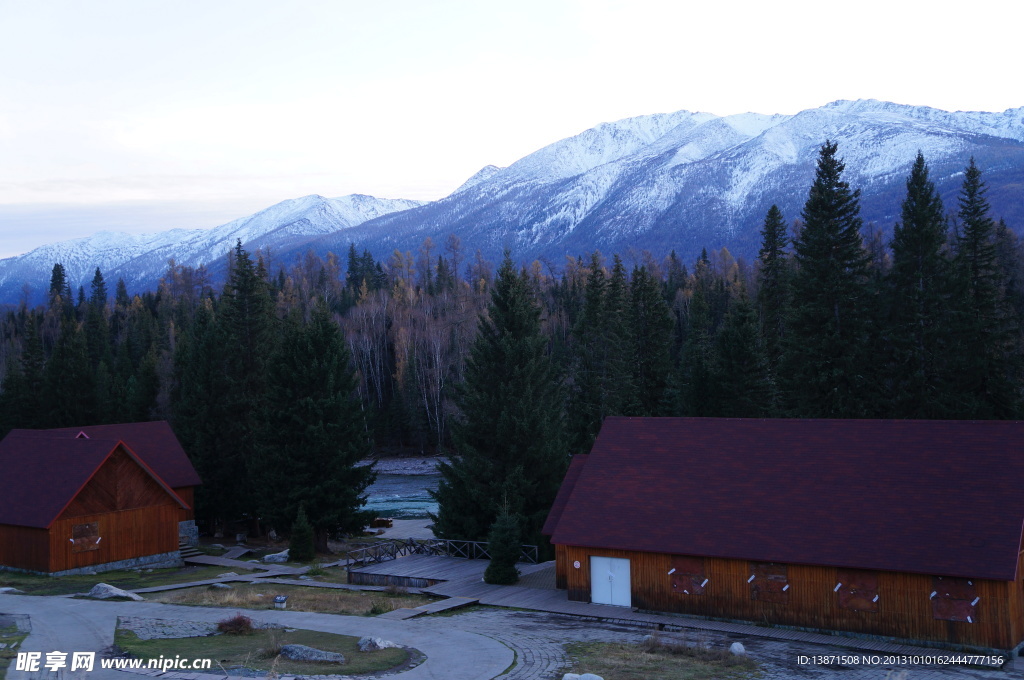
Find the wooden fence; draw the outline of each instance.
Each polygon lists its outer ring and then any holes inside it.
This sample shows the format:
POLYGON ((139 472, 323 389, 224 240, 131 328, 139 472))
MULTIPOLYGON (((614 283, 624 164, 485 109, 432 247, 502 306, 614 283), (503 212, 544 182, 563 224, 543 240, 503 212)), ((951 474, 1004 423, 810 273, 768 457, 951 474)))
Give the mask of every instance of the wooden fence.
MULTIPOLYGON (((411 538, 403 542, 386 542, 347 552, 345 560, 345 567, 389 561, 405 555, 429 555, 455 557, 469 559, 490 559, 488 543, 484 542, 441 539, 416 540, 411 538)), ((534 545, 522 545, 518 562, 536 564, 539 559, 538 547, 534 545)))

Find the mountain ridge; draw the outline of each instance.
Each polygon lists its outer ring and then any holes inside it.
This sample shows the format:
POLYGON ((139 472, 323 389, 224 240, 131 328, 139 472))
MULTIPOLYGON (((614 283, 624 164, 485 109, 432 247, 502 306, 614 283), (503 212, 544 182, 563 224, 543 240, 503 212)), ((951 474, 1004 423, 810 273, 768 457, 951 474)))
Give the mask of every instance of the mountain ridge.
MULTIPOLYGON (((812 178, 818 150, 826 138, 837 142, 847 169, 845 179, 862 190, 862 217, 884 231, 897 219, 905 178, 919 149, 923 152, 948 210, 953 209, 962 171, 973 155, 985 174, 995 217, 1005 216, 1012 227, 1024 227, 1024 106, 1000 112, 953 112, 868 99, 839 100, 794 114, 743 113, 726 116, 688 111, 644 115, 601 124, 545 146, 504 168, 486 165, 447 197, 427 202, 348 197, 353 217, 320 195, 293 199, 211 230, 163 232, 165 240, 124 245, 137 252, 112 268, 96 263, 108 276, 121 276, 138 288, 153 284, 165 271, 168 258, 194 266, 204 257, 223 255, 239 237, 247 248, 268 247, 286 264, 307 251, 343 253, 351 243, 384 259, 394 250, 416 250, 428 235, 438 244, 453 232, 467 248, 493 258, 509 247, 519 259, 545 258, 558 263, 564 255, 648 249, 660 257, 672 250, 690 260, 702 249, 728 246, 736 255, 756 256, 760 223, 769 206, 777 203, 789 221, 798 217, 812 178)), ((48 280, 50 261, 42 280, 39 267, 12 267, 12 261, 33 256, 37 251, 0 261, 0 300, 10 300, 12 274, 32 277, 41 286, 48 280)), ((83 239, 49 246, 48 258, 63 254, 77 262, 83 257, 83 239)))

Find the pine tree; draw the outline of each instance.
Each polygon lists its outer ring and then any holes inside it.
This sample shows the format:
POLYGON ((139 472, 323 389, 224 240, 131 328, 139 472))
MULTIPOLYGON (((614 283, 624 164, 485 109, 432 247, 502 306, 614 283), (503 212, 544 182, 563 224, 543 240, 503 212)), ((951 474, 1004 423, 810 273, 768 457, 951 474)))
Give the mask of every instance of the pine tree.
POLYGON ((785 351, 781 376, 785 380, 792 413, 802 417, 857 417, 865 412, 864 396, 870 388, 869 379, 865 374, 870 344, 868 333, 871 310, 868 283, 868 257, 863 248, 860 232, 859 190, 852 190, 842 176, 845 166, 836 156, 837 145, 827 141, 821 148, 814 182, 802 212, 803 229, 794 242, 797 270, 793 278, 793 305, 786 328, 785 351))
POLYGON ((323 301, 318 300, 307 325, 294 318, 289 321, 281 343, 268 367, 268 388, 265 432, 260 449, 260 495, 264 500, 262 516, 273 525, 282 526, 304 505, 311 520, 317 550, 328 553, 327 538, 333 532, 354 533, 364 529, 373 514, 363 510, 366 489, 376 478, 371 466, 358 465, 370 452, 347 345, 323 301))
POLYGON ((516 566, 520 556, 522 543, 519 518, 509 513, 504 507, 492 526, 488 536, 488 548, 490 556, 490 562, 485 571, 483 578, 486 583, 500 585, 512 585, 519 581, 519 573, 516 566))
POLYGON ((717 415, 723 417, 761 418, 775 415, 776 392, 767 356, 759 330, 756 313, 744 290, 740 295, 733 300, 716 340, 714 379, 719 396, 717 415))
POLYGON ((95 393, 94 375, 89 364, 86 343, 81 327, 73 320, 64 319, 59 337, 46 367, 44 382, 45 399, 49 408, 48 427, 67 427, 94 424, 94 405, 91 397, 95 393))
POLYGON ((572 331, 573 340, 572 373, 574 380, 570 391, 569 417, 573 451, 583 453, 589 451, 605 417, 609 415, 622 415, 635 407, 636 398, 633 390, 630 366, 633 353, 630 335, 626 326, 628 315, 628 289, 624 265, 616 254, 611 277, 606 276, 599 252, 592 255, 584 296, 583 307, 572 331))
POLYGON ((997 261, 995 242, 995 222, 990 216, 990 207, 985 196, 987 189, 981 178, 982 173, 972 157, 965 171, 959 202, 960 234, 954 263, 956 279, 954 338, 956 343, 954 351, 959 360, 955 368, 956 394, 960 401, 960 418, 1013 418, 1019 411, 1019 396, 1013 385, 1014 361, 1012 354, 1013 340, 1009 325, 1010 314, 1003 292, 1003 281, 997 261))
POLYGON ((901 221, 894 226, 892 245, 892 267, 885 282, 889 311, 886 325, 893 356, 886 371, 892 397, 889 415, 906 418, 945 418, 956 417, 949 395, 950 346, 947 337, 951 322, 949 311, 950 267, 943 253, 947 236, 947 225, 942 202, 931 179, 923 154, 919 152, 906 182, 906 197, 902 205, 901 221))
POLYGON ((628 315, 633 344, 632 381, 637 400, 637 406, 634 415, 651 416, 661 415, 664 397, 672 367, 670 350, 674 325, 670 310, 661 293, 660 282, 647 271, 646 266, 633 269, 631 280, 629 311, 628 315))
POLYGON ((486 315, 481 316, 476 337, 467 360, 464 382, 456 397, 462 419, 451 426, 455 451, 450 464, 440 466, 442 478, 433 497, 438 501, 438 513, 434 517, 435 531, 440 537, 484 541, 500 512, 501 499, 507 498, 510 512, 522 516, 523 539, 549 553, 540 531, 564 475, 567 464, 560 383, 546 352, 546 341, 540 329, 540 309, 531 294, 527 273, 517 274, 507 251, 492 292, 486 315))
POLYGON ((290 560, 300 562, 310 562, 315 558, 316 552, 314 540, 314 530, 308 519, 304 504, 300 504, 298 508, 294 522, 291 526, 288 556, 290 560))
POLYGON ((766 353, 771 369, 776 372, 782 353, 786 318, 789 311, 790 297, 790 279, 791 273, 786 251, 788 240, 786 224, 782 212, 776 205, 772 205, 765 218, 761 233, 762 243, 759 255, 758 284, 757 299, 766 353))

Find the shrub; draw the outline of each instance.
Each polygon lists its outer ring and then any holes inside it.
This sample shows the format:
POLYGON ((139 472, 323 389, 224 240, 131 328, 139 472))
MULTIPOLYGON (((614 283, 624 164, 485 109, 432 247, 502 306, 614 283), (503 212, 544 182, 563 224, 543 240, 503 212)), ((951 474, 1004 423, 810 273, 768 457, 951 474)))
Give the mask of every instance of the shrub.
POLYGON ((300 504, 297 517, 292 526, 289 549, 289 558, 294 561, 309 562, 315 558, 315 550, 313 529, 309 522, 305 511, 304 504, 300 504))
POLYGON ((393 604, 386 598, 373 598, 371 601, 371 605, 367 615, 372 616, 377 616, 392 611, 394 608, 393 604))
POLYGON ((521 549, 521 530, 518 516, 508 513, 506 509, 498 517, 492 526, 488 536, 489 550, 491 560, 484 574, 484 581, 490 584, 510 585, 519 581, 519 575, 515 565, 519 560, 521 549))
POLYGON ((254 631, 252 619, 240 613, 233 617, 221 620, 217 625, 218 630, 222 633, 230 635, 241 635, 250 634, 254 631))

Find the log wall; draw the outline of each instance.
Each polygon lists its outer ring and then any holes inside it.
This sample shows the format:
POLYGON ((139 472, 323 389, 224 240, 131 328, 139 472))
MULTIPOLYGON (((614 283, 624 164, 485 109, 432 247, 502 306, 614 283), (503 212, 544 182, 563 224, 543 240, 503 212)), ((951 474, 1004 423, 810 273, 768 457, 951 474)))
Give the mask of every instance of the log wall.
POLYGON ((51 525, 49 539, 49 568, 44 571, 56 572, 174 551, 178 549, 178 519, 181 508, 173 503, 142 508, 59 519, 51 525), (99 541, 93 550, 76 551, 73 542, 74 526, 96 523, 99 541))
POLYGON ((981 648, 1012 649, 1024 637, 1024 594, 1019 583, 982 580, 953 584, 949 579, 939 582, 933 576, 895 572, 859 572, 857 585, 862 588, 877 587, 877 602, 849 590, 849 585, 836 591, 841 570, 848 579, 851 570, 801 565, 782 565, 785 569, 774 569, 762 563, 714 558, 686 558, 665 554, 557 546, 556 555, 565 556, 555 563, 571 600, 590 602, 590 555, 630 558, 632 606, 643 609, 781 625, 843 631, 981 648), (695 570, 694 560, 702 562, 704 578, 708 579, 700 594, 685 585, 690 582, 679 569, 695 570), (931 593, 941 588, 960 598, 960 586, 973 598, 934 602, 931 593), (937 620, 936 613, 944 615, 949 610, 966 620, 937 620), (876 611, 862 611, 865 600, 877 607, 876 611))
POLYGON ((44 572, 48 570, 49 537, 46 530, 19 526, 5 525, 0 525, 0 565, 12 567, 19 569, 44 572))

